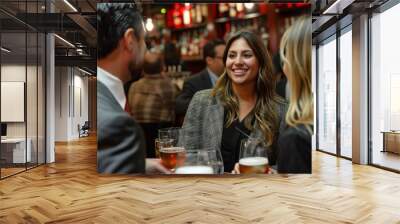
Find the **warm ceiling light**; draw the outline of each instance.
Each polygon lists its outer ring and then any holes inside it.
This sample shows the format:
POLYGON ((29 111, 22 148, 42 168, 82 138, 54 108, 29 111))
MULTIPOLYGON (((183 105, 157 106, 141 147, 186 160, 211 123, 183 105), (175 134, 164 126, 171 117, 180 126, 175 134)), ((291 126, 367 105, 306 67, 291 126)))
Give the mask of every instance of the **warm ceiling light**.
POLYGON ((65 39, 60 36, 56 34, 53 35, 62 41, 66 44, 73 48, 75 48, 75 45, 74 45, 65 39))
POLYGON ((254 7, 254 3, 244 3, 245 8, 249 10, 250 10, 254 7))
POLYGON ((69 2, 67 1, 69 0, 64 0, 64 1, 73 11, 78 12, 78 10, 69 2))
POLYGON ((154 26, 153 22, 151 18, 147 18, 145 26, 147 31, 152 31, 154 27, 154 26))
POLYGON ((12 51, 6 48, 2 47, 0 48, 2 52, 3 51, 7 53, 10 53, 12 51))

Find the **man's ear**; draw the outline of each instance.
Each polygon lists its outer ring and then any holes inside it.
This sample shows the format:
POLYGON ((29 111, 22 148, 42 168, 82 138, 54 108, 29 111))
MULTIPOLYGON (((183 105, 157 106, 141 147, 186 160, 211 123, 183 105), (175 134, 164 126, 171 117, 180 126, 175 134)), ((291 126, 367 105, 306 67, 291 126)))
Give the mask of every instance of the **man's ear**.
POLYGON ((212 63, 212 58, 210 57, 206 57, 205 60, 206 64, 208 64, 212 63))
POLYGON ((131 51, 132 51, 136 41, 137 41, 134 30, 133 28, 129 28, 125 31, 123 39, 124 41, 124 46, 131 51))

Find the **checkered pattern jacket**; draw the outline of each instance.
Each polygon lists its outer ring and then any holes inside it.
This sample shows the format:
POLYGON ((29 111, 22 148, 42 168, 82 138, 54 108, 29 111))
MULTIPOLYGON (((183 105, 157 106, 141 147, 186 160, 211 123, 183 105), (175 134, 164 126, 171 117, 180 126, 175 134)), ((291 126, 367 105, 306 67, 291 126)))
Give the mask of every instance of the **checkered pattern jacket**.
POLYGON ((145 75, 145 76, 131 85, 128 94, 128 100, 131 110, 132 115, 137 122, 142 123, 174 122, 175 116, 175 100, 178 91, 176 87, 169 78, 158 75, 145 75))

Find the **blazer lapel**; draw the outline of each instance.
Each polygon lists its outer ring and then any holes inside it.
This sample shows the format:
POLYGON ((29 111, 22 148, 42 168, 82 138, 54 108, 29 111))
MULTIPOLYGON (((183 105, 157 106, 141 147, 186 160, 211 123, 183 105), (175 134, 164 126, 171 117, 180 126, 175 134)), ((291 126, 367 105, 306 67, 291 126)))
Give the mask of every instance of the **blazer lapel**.
POLYGON ((207 143, 208 140, 211 146, 216 146, 220 147, 221 143, 222 134, 224 123, 224 110, 223 106, 219 103, 215 103, 217 104, 210 105, 207 110, 208 110, 208 120, 204 128, 208 130, 202 133, 209 133, 208 138, 209 139, 205 139, 207 143))

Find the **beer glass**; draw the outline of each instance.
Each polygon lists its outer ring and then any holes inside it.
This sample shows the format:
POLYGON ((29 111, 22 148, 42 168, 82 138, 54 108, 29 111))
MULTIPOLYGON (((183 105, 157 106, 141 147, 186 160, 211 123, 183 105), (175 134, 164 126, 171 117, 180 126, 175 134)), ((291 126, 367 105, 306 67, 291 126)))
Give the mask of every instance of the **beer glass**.
POLYGON ((169 147, 161 147, 159 151, 161 161, 164 166, 172 171, 174 171, 176 166, 179 165, 180 165, 185 161, 186 153, 184 148, 182 147, 171 146, 169 147))
POLYGON ((184 130, 179 127, 170 127, 168 128, 159 129, 158 132, 158 138, 161 139, 173 139, 173 145, 176 146, 178 145, 179 138, 182 134, 183 136, 182 130, 184 130))
POLYGON ((264 141, 258 138, 248 138, 242 140, 241 145, 239 157, 239 169, 241 174, 264 174, 268 173, 269 169, 267 151, 267 147, 264 141))
POLYGON ((184 162, 177 166, 176 171, 175 169, 175 174, 223 174, 223 164, 222 157, 220 151, 216 149, 206 148, 207 149, 190 150, 186 152, 186 156, 184 162))
POLYGON ((155 141, 155 150, 156 158, 160 158, 160 150, 161 148, 172 147, 173 145, 173 139, 164 139, 156 138, 155 141))

